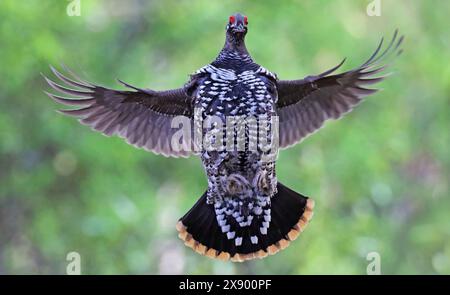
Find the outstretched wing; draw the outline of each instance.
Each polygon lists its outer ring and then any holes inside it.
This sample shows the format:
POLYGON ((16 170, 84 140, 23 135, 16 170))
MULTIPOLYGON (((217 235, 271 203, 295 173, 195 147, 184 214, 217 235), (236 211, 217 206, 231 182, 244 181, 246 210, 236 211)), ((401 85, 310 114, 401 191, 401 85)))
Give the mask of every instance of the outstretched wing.
POLYGON ((337 66, 317 76, 310 76, 300 80, 279 80, 277 86, 278 94, 277 111, 279 118, 279 143, 281 148, 285 148, 298 142, 321 127, 327 119, 337 119, 349 111, 365 97, 376 92, 378 90, 365 88, 369 85, 375 84, 383 80, 386 76, 374 76, 382 71, 388 66, 380 63, 394 53, 398 55, 402 52, 399 48, 403 40, 403 35, 399 39, 397 30, 390 43, 385 50, 381 52, 383 39, 371 57, 363 64, 357 68, 340 74, 330 75, 344 63, 345 59, 337 66))
POLYGON ((60 85, 44 76, 45 79, 50 86, 61 93, 72 96, 77 98, 68 98, 45 92, 48 96, 57 102, 69 106, 76 106, 76 109, 66 110, 60 110, 61 113, 78 118, 81 123, 90 126, 108 136, 118 135, 134 146, 143 148, 149 151, 167 156, 180 157, 186 157, 191 154, 187 149, 173 148, 171 144, 172 137, 177 130, 171 127, 171 121, 176 116, 185 116, 192 120, 193 114, 193 102, 189 93, 196 82, 194 78, 182 88, 165 91, 156 91, 138 88, 119 81, 134 91, 122 91, 105 88, 84 81, 67 69, 66 70, 72 77, 67 77, 51 67, 52 73, 70 88, 60 85))

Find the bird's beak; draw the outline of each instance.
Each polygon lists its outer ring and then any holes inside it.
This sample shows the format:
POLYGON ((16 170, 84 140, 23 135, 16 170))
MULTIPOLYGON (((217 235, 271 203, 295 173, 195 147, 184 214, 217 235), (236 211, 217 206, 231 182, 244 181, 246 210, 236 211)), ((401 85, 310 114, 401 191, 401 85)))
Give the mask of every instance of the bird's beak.
POLYGON ((243 23, 242 22, 238 22, 233 28, 233 31, 238 33, 242 33, 245 32, 245 28, 246 29, 243 23))

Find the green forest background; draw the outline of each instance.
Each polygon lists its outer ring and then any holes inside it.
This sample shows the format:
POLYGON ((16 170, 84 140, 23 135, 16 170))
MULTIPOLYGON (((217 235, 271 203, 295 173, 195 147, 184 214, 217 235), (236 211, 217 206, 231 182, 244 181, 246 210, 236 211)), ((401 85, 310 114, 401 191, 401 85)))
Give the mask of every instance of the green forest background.
POLYGON ((71 17, 65 12, 70 1, 28 1, 0 0, 0 274, 66 274, 66 254, 72 251, 80 253, 84 274, 366 274, 367 253, 380 253, 382 274, 450 274, 450 194, 449 190, 450 156, 450 36, 448 30, 449 1, 381 0, 381 16, 367 16, 365 0, 309 1, 111 1, 81 0, 81 15, 71 17), (54 111, 59 107, 42 92, 49 89, 40 74, 51 75, 48 65, 66 64, 87 79, 102 85, 122 89, 114 79, 119 78, 138 86, 160 90, 182 86, 192 72, 213 60, 224 43, 224 29, 229 15, 239 11, 249 16, 248 48, 255 60, 285 79, 301 78, 328 69, 347 56, 346 70, 358 65, 371 54, 382 36, 390 38, 397 27, 406 37, 403 54, 391 69, 396 73, 382 83, 383 91, 369 98, 352 113, 338 122, 328 122, 323 129, 295 147, 281 152, 278 164, 278 177, 284 184, 316 199, 315 216, 305 232, 287 249, 266 259, 239 264, 216 261, 200 256, 184 246, 177 236, 175 224, 205 190, 206 180, 199 158, 179 159, 164 158, 132 147, 119 138, 108 138, 54 111))

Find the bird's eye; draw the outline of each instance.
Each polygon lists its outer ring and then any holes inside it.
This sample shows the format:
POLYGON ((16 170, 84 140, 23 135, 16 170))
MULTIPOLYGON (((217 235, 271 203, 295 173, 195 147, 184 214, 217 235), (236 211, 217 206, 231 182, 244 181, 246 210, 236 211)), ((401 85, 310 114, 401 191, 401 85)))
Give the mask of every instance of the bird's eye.
POLYGON ((235 17, 234 16, 230 16, 229 19, 229 23, 231 24, 235 22, 235 17))
POLYGON ((244 18, 244 24, 247 25, 248 25, 248 18, 246 15, 244 18))

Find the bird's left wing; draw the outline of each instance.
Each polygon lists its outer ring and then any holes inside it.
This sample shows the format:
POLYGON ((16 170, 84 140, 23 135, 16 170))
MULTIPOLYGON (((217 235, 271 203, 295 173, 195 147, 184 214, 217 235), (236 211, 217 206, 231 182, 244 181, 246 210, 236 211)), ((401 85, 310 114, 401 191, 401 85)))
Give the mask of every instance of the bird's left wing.
POLYGON ((80 122, 108 136, 117 135, 125 139, 128 143, 165 156, 180 157, 188 157, 192 152, 185 146, 192 144, 188 141, 183 148, 179 146, 173 148, 171 140, 177 129, 171 127, 172 119, 178 116, 186 116, 191 121, 193 117, 193 104, 190 92, 196 82, 195 78, 191 78, 191 81, 182 88, 164 91, 157 91, 146 89, 140 89, 120 81, 124 85, 134 90, 124 91, 110 89, 92 84, 81 79, 70 71, 66 69, 72 76, 70 79, 51 67, 52 71, 58 79, 70 87, 62 86, 44 76, 49 85, 58 92, 74 97, 72 98, 64 97, 46 92, 48 96, 57 102, 69 106, 76 106, 76 109, 66 110, 60 110, 61 113, 78 118, 80 122))
POLYGON ((403 36, 399 37, 396 31, 389 45, 382 51, 383 38, 374 53, 366 62, 357 68, 340 74, 330 75, 343 64, 345 60, 335 67, 317 76, 312 76, 299 80, 281 80, 277 82, 278 97, 277 106, 277 113, 279 117, 279 147, 285 148, 297 143, 307 136, 320 128, 327 119, 337 119, 348 112, 366 96, 375 93, 377 89, 368 89, 367 86, 382 81, 386 76, 375 76, 386 68, 385 64, 380 63, 393 53, 401 54, 400 46, 403 40, 403 36))

